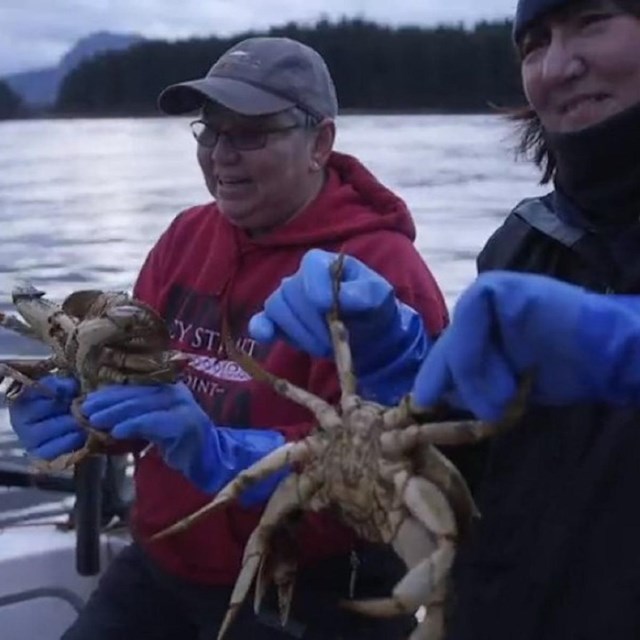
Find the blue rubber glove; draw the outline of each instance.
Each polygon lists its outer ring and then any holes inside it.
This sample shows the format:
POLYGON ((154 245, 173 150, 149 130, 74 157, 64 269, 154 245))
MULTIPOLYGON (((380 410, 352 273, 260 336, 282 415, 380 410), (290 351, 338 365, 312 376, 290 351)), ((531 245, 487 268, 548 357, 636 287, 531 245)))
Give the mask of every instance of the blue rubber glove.
MULTIPOLYGON (((392 285, 384 278, 355 258, 345 255, 339 299, 341 317, 348 329, 354 364, 362 395, 385 404, 393 404, 410 389, 411 383, 428 349, 428 341, 420 315, 396 298, 392 285)), ((297 272, 292 276, 284 279, 278 289, 266 300, 263 311, 253 316, 249 324, 249 332, 256 340, 268 343, 282 337, 295 347, 317 357, 332 356, 332 346, 325 315, 333 305, 333 290, 330 268, 339 255, 318 249, 313 249, 306 253, 297 272)))
POLYGON ((74 378, 49 375, 40 379, 39 383, 50 389, 56 396, 47 395, 36 387, 26 388, 20 396, 9 405, 10 422, 20 441, 30 455, 40 459, 52 460, 61 455, 69 453, 82 447, 87 436, 70 412, 70 406, 73 399, 79 392, 79 384, 74 378))
MULTIPOLYGON (((155 385, 115 385, 90 393, 83 404, 82 411, 94 427, 109 432, 115 439, 144 439, 156 445, 167 465, 180 472, 205 493, 215 494, 241 471, 284 443, 284 437, 278 432, 267 429, 224 428, 215 426, 183 383, 155 385)), ((265 502, 288 471, 285 468, 246 490, 241 499, 242 505, 249 506, 265 502)))
POLYGON ((482 274, 462 295, 456 307, 452 323, 431 350, 415 381, 413 395, 417 405, 428 406, 453 397, 455 405, 468 409, 482 419, 493 420, 500 418, 516 390, 517 376, 531 369, 535 377, 531 400, 543 405, 560 405, 583 401, 600 401, 618 404, 640 404, 640 297, 606 296, 588 292, 578 287, 543 276, 498 272, 482 274))

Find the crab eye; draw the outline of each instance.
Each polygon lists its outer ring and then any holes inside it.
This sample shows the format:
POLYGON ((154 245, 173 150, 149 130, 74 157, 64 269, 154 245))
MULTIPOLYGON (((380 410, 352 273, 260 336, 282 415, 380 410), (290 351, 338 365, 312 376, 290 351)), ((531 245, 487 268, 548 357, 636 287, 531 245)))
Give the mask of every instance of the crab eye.
POLYGON ((105 316, 119 326, 126 328, 132 323, 136 322, 139 312, 137 307, 130 305, 122 305, 106 310, 105 316))
POLYGON ((135 316, 139 312, 138 308, 132 305, 122 305, 107 310, 106 314, 110 317, 117 318, 127 318, 135 316))

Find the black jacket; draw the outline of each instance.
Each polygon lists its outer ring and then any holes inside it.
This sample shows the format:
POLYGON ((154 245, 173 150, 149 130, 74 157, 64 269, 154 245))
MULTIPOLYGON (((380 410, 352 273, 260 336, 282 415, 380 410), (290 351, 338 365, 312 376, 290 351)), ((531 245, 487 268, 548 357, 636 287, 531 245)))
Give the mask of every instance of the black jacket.
MULTIPOLYGON (((559 409, 531 408, 522 424, 490 443, 485 471, 477 498, 483 517, 466 543, 461 546, 454 572, 453 617, 449 624, 448 640, 640 640, 640 413, 591 404, 559 409)), ((543 273, 599 291, 640 292, 640 232, 631 231, 622 238, 604 238, 565 223, 553 210, 553 196, 523 201, 492 236, 478 258, 478 271, 498 269, 543 273)))

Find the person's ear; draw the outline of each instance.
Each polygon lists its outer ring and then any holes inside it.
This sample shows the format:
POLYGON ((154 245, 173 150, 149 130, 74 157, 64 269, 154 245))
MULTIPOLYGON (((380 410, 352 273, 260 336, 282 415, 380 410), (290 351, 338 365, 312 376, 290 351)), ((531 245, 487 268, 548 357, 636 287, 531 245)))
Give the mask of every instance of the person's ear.
POLYGON ((325 119, 316 126, 314 133, 313 145, 311 152, 310 169, 313 171, 318 171, 324 168, 333 149, 335 141, 336 130, 334 121, 330 119, 325 119))

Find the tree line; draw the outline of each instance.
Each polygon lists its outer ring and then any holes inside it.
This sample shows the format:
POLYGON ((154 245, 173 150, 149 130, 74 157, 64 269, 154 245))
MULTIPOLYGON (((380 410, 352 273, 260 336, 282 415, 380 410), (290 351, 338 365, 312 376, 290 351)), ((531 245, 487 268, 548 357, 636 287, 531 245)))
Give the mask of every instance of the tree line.
POLYGON ((26 108, 21 99, 10 87, 6 82, 0 80, 0 120, 22 117, 28 113, 26 108))
MULTIPOLYGON (((469 30, 461 26, 441 26, 432 28, 410 27, 394 28, 357 19, 334 22, 323 20, 309 27, 293 23, 269 30, 268 35, 291 37, 310 45, 324 57, 335 81, 342 110, 394 111, 475 112, 487 111, 494 105, 506 107, 522 104, 517 58, 511 40, 511 25, 509 21, 479 23, 469 30)), ((62 83, 54 113, 63 116, 149 115, 156 112, 156 100, 160 91, 169 84, 203 76, 218 57, 237 41, 261 33, 247 32, 228 38, 214 37, 173 42, 146 41, 123 52, 103 54, 82 64, 69 74, 62 83)))

